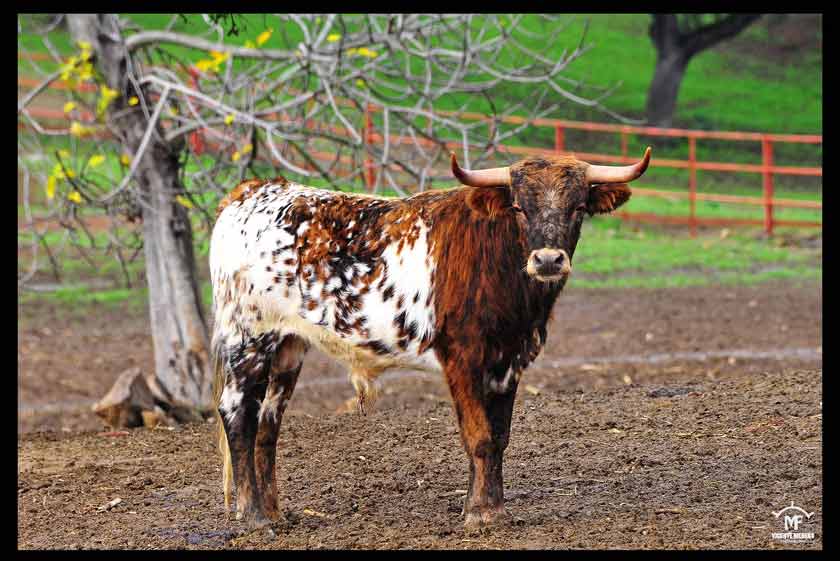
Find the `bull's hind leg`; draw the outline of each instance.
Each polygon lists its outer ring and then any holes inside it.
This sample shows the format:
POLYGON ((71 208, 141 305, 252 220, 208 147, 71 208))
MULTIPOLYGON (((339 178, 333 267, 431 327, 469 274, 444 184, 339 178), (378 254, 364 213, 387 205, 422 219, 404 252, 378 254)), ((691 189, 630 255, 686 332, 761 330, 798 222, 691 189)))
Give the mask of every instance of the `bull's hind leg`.
POLYGON ((257 484, 265 515, 274 521, 279 516, 276 477, 276 452, 278 435, 283 413, 294 390, 302 365, 304 356, 307 350, 307 344, 301 339, 295 336, 287 336, 280 345, 271 365, 266 393, 259 411, 255 451, 255 467, 257 484))
POLYGON ((255 447, 258 425, 258 414, 266 393, 270 363, 276 347, 277 334, 267 333, 227 348, 224 353, 225 383, 221 396, 219 407, 228 443, 236 493, 236 516, 260 524, 266 521, 255 472, 255 447))

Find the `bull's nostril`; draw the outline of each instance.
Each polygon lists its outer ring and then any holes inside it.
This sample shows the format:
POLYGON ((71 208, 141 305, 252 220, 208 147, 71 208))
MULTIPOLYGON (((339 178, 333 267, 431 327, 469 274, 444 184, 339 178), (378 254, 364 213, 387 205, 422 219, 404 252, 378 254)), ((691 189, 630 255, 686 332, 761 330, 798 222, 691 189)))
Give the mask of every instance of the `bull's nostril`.
POLYGON ((534 259, 537 265, 542 264, 542 260, 539 255, 540 254, 534 254, 534 259))
POLYGON ((564 255, 562 254, 558 254, 554 259, 554 263, 557 264, 562 264, 564 260, 564 255))

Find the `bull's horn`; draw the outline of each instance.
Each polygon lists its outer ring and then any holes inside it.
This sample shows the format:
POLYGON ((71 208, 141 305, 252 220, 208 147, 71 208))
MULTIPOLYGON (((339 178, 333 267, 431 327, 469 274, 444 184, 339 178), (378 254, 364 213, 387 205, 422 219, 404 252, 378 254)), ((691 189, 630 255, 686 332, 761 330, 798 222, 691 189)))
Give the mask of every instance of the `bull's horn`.
POLYGON ((511 179, 509 167, 500 167, 481 170, 463 170, 458 164, 456 158, 455 153, 451 151, 451 166, 452 172, 457 179, 464 185, 475 187, 493 187, 510 186, 511 179))
POLYGON ((612 183, 624 183, 632 181, 641 176, 647 168, 650 160, 651 148, 648 146, 641 161, 634 164, 626 166, 615 166, 589 165, 586 170, 586 178, 589 184, 612 183))

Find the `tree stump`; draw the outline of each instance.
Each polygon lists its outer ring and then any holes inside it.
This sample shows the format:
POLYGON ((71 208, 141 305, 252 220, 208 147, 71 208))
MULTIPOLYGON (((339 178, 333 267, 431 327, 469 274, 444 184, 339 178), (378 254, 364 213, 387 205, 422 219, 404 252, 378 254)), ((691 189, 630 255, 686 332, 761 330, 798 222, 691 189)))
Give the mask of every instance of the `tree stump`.
POLYGON ((114 428, 128 428, 144 426, 154 426, 160 422, 166 422, 166 414, 156 403, 156 399, 145 378, 140 368, 135 367, 124 371, 118 378, 110 390, 92 409, 99 416, 109 425, 114 428))
POLYGON ((123 372, 106 395, 98 402, 91 409, 112 428, 154 427, 160 424, 169 425, 180 423, 202 421, 200 413, 185 405, 173 403, 171 398, 155 379, 149 380, 143 374, 140 368, 134 367, 123 372))

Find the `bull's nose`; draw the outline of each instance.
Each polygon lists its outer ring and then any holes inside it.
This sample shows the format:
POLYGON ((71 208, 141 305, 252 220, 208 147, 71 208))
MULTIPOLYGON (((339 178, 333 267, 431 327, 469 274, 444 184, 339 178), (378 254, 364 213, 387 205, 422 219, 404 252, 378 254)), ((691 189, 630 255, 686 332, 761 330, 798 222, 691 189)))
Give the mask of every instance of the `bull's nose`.
POLYGON ((555 280, 560 277, 568 275, 572 269, 568 255, 563 249, 544 248, 532 252, 529 258, 527 269, 529 274, 541 280, 555 280))
POLYGON ((534 259, 537 265, 560 265, 564 262, 565 258, 565 254, 562 252, 558 252, 555 256, 555 254, 545 254, 548 252, 544 252, 541 256, 540 252, 535 252, 534 259))

